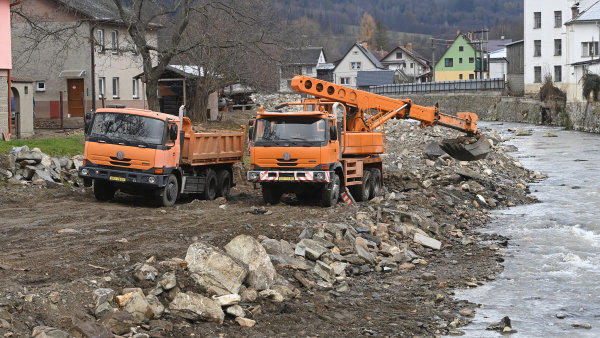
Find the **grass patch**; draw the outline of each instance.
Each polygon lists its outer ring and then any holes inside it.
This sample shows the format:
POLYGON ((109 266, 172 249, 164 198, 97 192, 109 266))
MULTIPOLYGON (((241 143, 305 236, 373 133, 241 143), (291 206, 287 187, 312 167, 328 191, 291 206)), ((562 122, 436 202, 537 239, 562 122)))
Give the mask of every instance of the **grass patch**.
POLYGON ((84 153, 84 135, 75 135, 73 136, 54 138, 22 140, 18 140, 6 142, 0 142, 0 154, 7 154, 13 146, 22 146, 26 145, 31 149, 38 147, 42 152, 51 156, 72 156, 84 153))

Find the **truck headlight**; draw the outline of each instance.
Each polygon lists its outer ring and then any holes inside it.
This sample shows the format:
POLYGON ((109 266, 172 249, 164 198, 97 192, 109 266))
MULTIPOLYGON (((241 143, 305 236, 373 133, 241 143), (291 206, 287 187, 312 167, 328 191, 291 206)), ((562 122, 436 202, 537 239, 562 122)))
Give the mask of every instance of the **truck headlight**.
POLYGON ((83 168, 81 171, 81 174, 85 176, 86 176, 90 173, 89 172, 87 168, 83 168))
POLYGON ((259 173, 257 172, 249 172, 248 177, 251 180, 255 180, 259 179, 259 173))
POLYGON ((325 177, 325 173, 323 172, 316 172, 314 176, 315 180, 323 180, 325 177))
POLYGON ((154 184, 156 182, 156 178, 154 176, 150 176, 148 179, 148 181, 150 184, 154 184))

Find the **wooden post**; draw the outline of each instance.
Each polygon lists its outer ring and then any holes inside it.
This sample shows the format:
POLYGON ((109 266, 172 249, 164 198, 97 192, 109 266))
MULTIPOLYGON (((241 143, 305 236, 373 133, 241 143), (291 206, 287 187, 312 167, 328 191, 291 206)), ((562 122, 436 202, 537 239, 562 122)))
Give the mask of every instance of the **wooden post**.
POLYGON ((63 104, 63 93, 61 90, 59 93, 59 105, 60 123, 60 129, 63 129, 64 125, 63 104))

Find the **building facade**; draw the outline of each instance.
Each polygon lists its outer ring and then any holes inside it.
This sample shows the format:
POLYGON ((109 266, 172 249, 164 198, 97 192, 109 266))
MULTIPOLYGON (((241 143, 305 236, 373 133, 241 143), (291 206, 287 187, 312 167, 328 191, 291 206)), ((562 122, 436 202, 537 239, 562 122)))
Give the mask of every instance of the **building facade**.
POLYGON ((459 34, 452 44, 450 46, 444 53, 435 66, 435 81, 451 81, 475 79, 476 77, 475 71, 477 55, 475 50, 468 39, 465 35, 459 34))
POLYGON ((430 73, 431 68, 428 60, 418 55, 412 48, 412 44, 409 43, 405 46, 397 46, 381 59, 381 64, 390 70, 401 71, 414 81, 409 82, 426 82, 427 78, 426 74, 430 73))
POLYGON ((296 75, 302 75, 317 78, 318 74, 318 68, 326 64, 326 58, 322 47, 307 47, 303 48, 286 50, 282 58, 281 63, 279 85, 279 92, 293 92, 290 85, 292 78, 296 75))
MULTIPOLYGON (((61 92, 66 117, 79 117, 92 110, 92 101, 96 100, 96 107, 113 104, 125 105, 126 107, 145 108, 145 96, 142 84, 135 76, 143 71, 142 60, 128 34, 126 26, 120 25, 116 19, 118 15, 109 8, 98 8, 99 4, 88 1, 77 1, 29 0, 22 2, 20 10, 41 25, 52 31, 64 30, 65 36, 59 39, 45 39, 32 46, 30 37, 31 31, 30 25, 22 20, 13 19, 12 27, 14 76, 33 78, 36 118, 59 118, 60 98, 61 92), (95 87, 95 97, 92 97, 92 82, 95 87)), ((157 39, 157 31, 148 26, 147 35, 148 43, 155 43, 157 39)))
POLYGON ((386 69, 379 60, 360 43, 355 43, 337 64, 333 72, 334 76, 334 83, 355 88, 357 85, 357 76, 359 71, 373 71, 386 69))

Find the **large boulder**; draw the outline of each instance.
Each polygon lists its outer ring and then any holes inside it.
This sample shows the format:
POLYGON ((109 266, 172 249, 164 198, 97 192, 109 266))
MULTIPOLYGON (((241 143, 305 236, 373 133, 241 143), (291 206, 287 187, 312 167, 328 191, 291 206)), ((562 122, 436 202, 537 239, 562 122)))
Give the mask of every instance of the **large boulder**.
POLYGON ((123 290, 124 294, 116 297, 117 302, 123 311, 130 313, 135 321, 139 323, 147 319, 151 319, 154 317, 154 313, 143 292, 141 288, 131 288, 123 290))
POLYGON ((230 256, 214 247, 200 242, 195 242, 188 249, 185 259, 189 271, 192 278, 211 295, 216 295, 237 294, 248 272, 247 267, 243 263, 239 263, 230 256))
POLYGON ((222 325, 225 315, 220 305, 211 299, 192 292, 183 293, 179 292, 175 297, 169 306, 171 313, 186 319, 194 321, 205 321, 216 322, 222 325))
POLYGON ((246 278, 247 285, 258 290, 264 290, 269 288, 273 283, 276 277, 276 272, 270 259, 264 247, 253 237, 245 235, 239 235, 229 242, 225 247, 228 254, 248 265, 248 275, 246 278))

